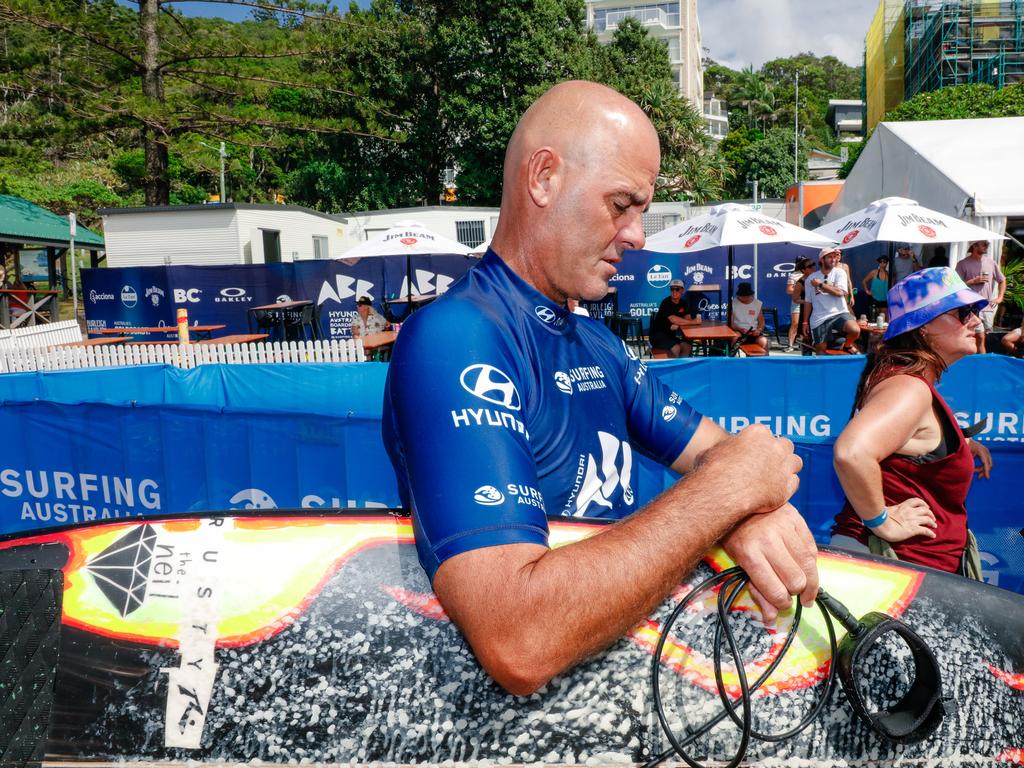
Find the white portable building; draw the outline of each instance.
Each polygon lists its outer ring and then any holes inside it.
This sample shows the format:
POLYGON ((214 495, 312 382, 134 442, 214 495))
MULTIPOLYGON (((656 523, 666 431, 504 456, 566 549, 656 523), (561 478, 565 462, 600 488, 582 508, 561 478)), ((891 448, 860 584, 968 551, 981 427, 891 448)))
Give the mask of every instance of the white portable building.
POLYGON ((293 205, 226 203, 219 204, 105 209, 101 210, 109 267, 182 265, 260 264, 303 260, 336 258, 345 250, 344 227, 338 220, 314 210, 293 205))
MULTIPOLYGON (((878 199, 895 196, 913 199, 922 205, 998 232, 1006 232, 1009 220, 1017 227, 1024 215, 1024 117, 879 123, 857 161, 824 221, 832 221, 862 208, 878 199)), ((950 249, 951 263, 955 263, 965 254, 966 244, 954 244, 950 249)))

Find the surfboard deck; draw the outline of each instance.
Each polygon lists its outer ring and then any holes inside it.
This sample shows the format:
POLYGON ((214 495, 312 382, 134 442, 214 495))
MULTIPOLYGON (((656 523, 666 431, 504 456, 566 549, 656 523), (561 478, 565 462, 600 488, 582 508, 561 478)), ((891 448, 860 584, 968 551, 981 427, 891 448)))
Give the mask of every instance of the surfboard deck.
MULTIPOLYGON (((650 668, 661 623, 686 591, 730 563, 722 552, 712 552, 654 614, 611 648, 560 677, 532 697, 512 698, 490 680, 444 613, 418 564, 409 519, 378 511, 312 514, 237 512, 191 518, 151 519, 75 528, 0 541, 0 569, 26 568, 26 552, 34 553, 37 568, 58 568, 63 577, 59 656, 45 753, 47 765, 137 765, 288 763, 460 763, 483 760, 506 764, 592 765, 643 762, 666 747, 651 704, 650 668)), ((752 743, 748 764, 802 761, 807 765, 1024 765, 1024 597, 1007 591, 926 569, 823 549, 819 557, 823 586, 858 615, 877 609, 902 619, 927 641, 940 662, 945 690, 960 706, 928 741, 900 747, 886 743, 853 715, 840 689, 816 723, 784 744, 752 743)), ((709 595, 674 632, 661 659, 661 681, 669 709, 696 723, 717 712, 709 621, 715 598, 709 595)), ((817 611, 806 611, 796 642, 755 701, 755 727, 781 731, 809 709, 830 663, 824 624, 817 611)), ((788 618, 766 630, 752 601, 741 599, 734 613, 749 676, 765 665, 786 635, 788 618)), ((867 693, 877 703, 898 697, 908 680, 900 649, 890 648, 873 660, 880 674, 867 693)), ((601 533, 602 524, 550 519, 553 547, 601 533)), ((738 739, 734 730, 721 726, 701 742, 695 755, 728 759, 738 739)), ((725 685, 736 691, 736 672, 726 669, 725 685)))

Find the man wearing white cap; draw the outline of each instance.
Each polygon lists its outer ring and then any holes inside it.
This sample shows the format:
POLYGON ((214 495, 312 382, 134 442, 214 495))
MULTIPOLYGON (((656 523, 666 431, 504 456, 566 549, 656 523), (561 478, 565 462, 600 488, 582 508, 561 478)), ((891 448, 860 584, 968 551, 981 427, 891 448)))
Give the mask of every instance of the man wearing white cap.
POLYGON ((977 352, 982 353, 986 352, 985 342, 987 332, 992 330, 994 323, 994 316, 1005 295, 1006 284, 1004 276, 995 260, 986 255, 990 244, 983 240, 970 243, 966 257, 956 264, 956 272, 972 290, 989 300, 988 306, 980 312, 982 323, 976 327, 977 352))
POLYGON ((812 307, 809 323, 814 347, 817 354, 823 354, 834 340, 845 335, 843 350, 849 353, 857 353, 854 344, 860 334, 860 327, 850 313, 846 298, 849 292, 849 284, 846 272, 836 266, 840 252, 836 247, 825 247, 819 254, 821 269, 808 277, 806 282, 809 287, 809 296, 812 307))

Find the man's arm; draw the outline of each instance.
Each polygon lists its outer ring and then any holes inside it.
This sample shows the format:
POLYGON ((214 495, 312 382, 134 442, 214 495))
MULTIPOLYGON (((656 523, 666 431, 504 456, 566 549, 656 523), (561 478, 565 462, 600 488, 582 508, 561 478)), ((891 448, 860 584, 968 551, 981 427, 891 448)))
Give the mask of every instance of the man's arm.
POLYGON ((524 696, 588 656, 610 645, 654 609, 715 542, 750 515, 771 510, 779 519, 764 530, 780 528, 782 517, 788 517, 786 501, 796 490, 801 463, 788 440, 774 438, 766 428, 753 425, 734 438, 706 418, 672 467, 693 471, 638 512, 590 538, 552 550, 533 544, 514 544, 471 550, 444 560, 435 576, 434 589, 450 617, 460 627, 484 668, 508 691, 524 696), (759 480, 756 486, 736 483, 740 471, 759 480))

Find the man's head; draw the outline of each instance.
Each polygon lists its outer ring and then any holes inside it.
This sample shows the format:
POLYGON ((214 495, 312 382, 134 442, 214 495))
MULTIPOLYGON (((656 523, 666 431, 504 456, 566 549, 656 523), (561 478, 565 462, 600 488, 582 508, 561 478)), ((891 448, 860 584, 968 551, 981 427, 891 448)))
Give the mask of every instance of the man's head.
POLYGON ((897 257, 905 259, 913 259, 914 253, 912 246, 908 243, 900 243, 897 248, 897 257))
POLYGON ((685 292, 685 284, 683 280, 679 279, 673 279, 669 285, 670 295, 672 299, 678 303, 685 292))
POLYGON ((805 275, 806 275, 815 270, 815 265, 813 260, 807 257, 799 257, 795 263, 795 270, 805 275))
POLYGON ((832 247, 826 247, 821 250, 819 254, 819 261, 821 265, 822 271, 827 272, 834 268, 840 258, 841 254, 838 248, 832 247))
POLYGON ((365 320, 368 316, 372 308, 372 299, 369 297, 364 295, 359 298, 356 303, 358 314, 365 320))
POLYGON ((657 133, 640 108, 622 95, 600 84, 571 80, 556 85, 540 97, 523 115, 506 150, 501 214, 491 247, 521 276, 549 298, 560 303, 569 295, 595 300, 603 297, 624 250, 641 248, 645 241, 641 217, 651 201, 661 159, 657 133))
POLYGON ((968 254, 979 258, 983 256, 988 252, 989 246, 989 242, 985 240, 978 241, 970 242, 968 249, 968 254))
POLYGON ((754 298, 754 291, 750 282, 741 282, 738 286, 736 292, 736 296, 741 303, 748 304, 752 302, 754 298))

